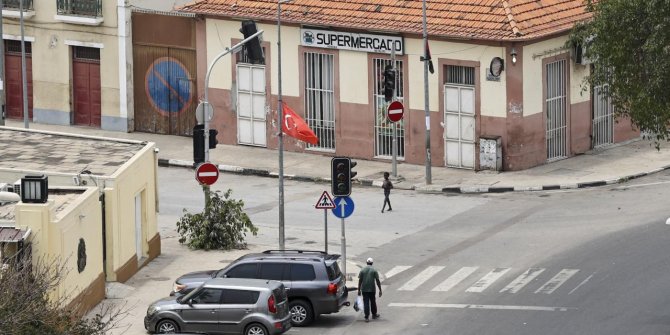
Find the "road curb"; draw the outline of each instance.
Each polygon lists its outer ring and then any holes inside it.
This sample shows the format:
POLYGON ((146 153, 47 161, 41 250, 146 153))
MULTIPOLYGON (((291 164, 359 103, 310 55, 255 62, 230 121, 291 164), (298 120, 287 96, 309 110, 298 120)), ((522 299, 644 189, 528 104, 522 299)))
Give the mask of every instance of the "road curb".
MULTIPOLYGON (((463 185, 442 187, 440 192, 439 187, 432 187, 435 189, 429 189, 424 186, 398 187, 398 189, 411 190, 427 193, 445 193, 468 194, 502 193, 515 192, 530 192, 569 189, 592 188, 621 183, 657 173, 670 169, 670 164, 650 171, 628 175, 613 179, 588 181, 579 183, 561 184, 534 185, 528 186, 499 186, 477 185, 463 185)), ((236 166, 219 164, 217 167, 222 172, 246 175, 252 175, 266 177, 278 178, 278 172, 271 171, 266 169, 247 168, 236 166)), ((194 161, 158 158, 158 166, 165 167, 177 167, 194 168, 194 161)), ((289 175, 285 174, 284 178, 290 180, 319 183, 330 183, 330 178, 317 177, 302 175, 289 175)), ((373 179, 364 178, 355 180, 354 183, 364 186, 377 186, 381 183, 373 179)))

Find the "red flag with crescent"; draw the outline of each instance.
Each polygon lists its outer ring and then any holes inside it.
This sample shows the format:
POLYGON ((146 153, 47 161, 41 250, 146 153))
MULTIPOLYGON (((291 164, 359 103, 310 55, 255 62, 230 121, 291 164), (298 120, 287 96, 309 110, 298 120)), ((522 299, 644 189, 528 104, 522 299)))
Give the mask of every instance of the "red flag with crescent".
POLYGON ((282 129, 285 134, 292 137, 305 142, 315 145, 318 143, 318 138, 303 119, 285 103, 282 104, 283 114, 283 118, 282 129))

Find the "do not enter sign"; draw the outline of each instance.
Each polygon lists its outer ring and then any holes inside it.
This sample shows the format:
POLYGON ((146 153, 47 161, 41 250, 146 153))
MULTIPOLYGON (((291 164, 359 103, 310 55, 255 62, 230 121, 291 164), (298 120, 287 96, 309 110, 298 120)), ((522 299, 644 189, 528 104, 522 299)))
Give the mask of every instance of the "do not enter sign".
POLYGON ((388 107, 387 111, 387 115, 388 119, 392 122, 396 122, 401 120, 403 118, 404 108, 403 104, 401 102, 397 101, 393 101, 388 107))
POLYGON ((207 162, 197 165, 195 176, 196 180, 201 184, 208 185, 212 185, 218 180, 219 172, 218 168, 214 164, 207 162))

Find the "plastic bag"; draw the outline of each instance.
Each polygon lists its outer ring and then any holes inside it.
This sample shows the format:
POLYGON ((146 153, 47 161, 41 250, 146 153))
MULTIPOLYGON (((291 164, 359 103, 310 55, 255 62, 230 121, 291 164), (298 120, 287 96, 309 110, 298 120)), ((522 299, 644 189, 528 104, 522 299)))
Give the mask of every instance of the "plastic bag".
POLYGON ((363 299, 360 295, 356 297, 356 300, 354 304, 354 310, 358 312, 359 311, 363 310, 363 299))

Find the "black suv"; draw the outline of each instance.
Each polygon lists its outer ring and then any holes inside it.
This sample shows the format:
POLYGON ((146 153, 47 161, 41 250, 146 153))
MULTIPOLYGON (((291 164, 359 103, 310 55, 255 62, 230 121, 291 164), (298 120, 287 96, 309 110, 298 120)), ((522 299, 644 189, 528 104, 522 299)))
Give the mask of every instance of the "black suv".
POLYGON ((188 293, 210 278, 243 278, 277 280, 283 282, 288 293, 291 321, 294 326, 305 326, 312 322, 318 315, 338 312, 342 306, 349 306, 347 289, 344 275, 339 268, 337 260, 340 256, 319 251, 293 250, 267 250, 261 253, 248 254, 241 257, 231 263, 223 269, 188 273, 178 278, 175 283, 172 295, 182 295, 188 293))

